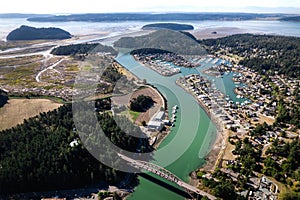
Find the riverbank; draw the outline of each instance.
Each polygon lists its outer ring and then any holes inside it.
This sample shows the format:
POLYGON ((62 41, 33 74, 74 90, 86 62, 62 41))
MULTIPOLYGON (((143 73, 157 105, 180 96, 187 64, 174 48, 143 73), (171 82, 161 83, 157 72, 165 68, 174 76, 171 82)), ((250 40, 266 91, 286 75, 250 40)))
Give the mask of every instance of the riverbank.
MULTIPOLYGON (((206 113, 211 120, 212 121, 213 121, 216 126, 217 134, 216 132, 216 137, 214 141, 212 141, 211 148, 209 152, 205 158, 206 162, 207 163, 200 168, 201 169, 212 172, 219 165, 219 161, 222 156, 222 152, 226 147, 225 142, 228 137, 228 131, 218 118, 211 113, 209 109, 205 104, 205 103, 198 98, 197 97, 194 93, 192 93, 184 86, 183 86, 177 79, 176 84, 181 87, 189 94, 193 96, 197 101, 201 107, 206 113)), ((197 186, 192 180, 193 178, 191 175, 191 180, 190 184, 197 186)))
MULTIPOLYGON (((150 84, 145 83, 145 81, 141 79, 131 72, 129 70, 116 60, 115 59, 117 70, 124 75, 129 79, 134 79, 136 83, 144 84, 155 93, 156 93, 156 96, 159 96, 161 104, 160 107, 164 108, 165 114, 167 116, 169 116, 168 107, 168 103, 166 97, 154 86, 150 84)), ((165 127, 165 130, 158 133, 155 142, 153 145, 153 149, 157 149, 164 140, 167 137, 171 130, 171 127, 165 127)), ((152 118, 156 113, 152 113, 152 118)))
MULTIPOLYGON (((197 178, 197 171, 206 171, 212 173, 214 172, 216 168, 222 166, 222 160, 226 152, 228 141, 229 134, 229 130, 225 128, 225 123, 222 119, 222 115, 218 117, 215 113, 218 113, 217 109, 212 109, 213 105, 209 104, 207 99, 211 99, 211 104, 215 104, 219 101, 213 101, 213 96, 209 95, 210 94, 205 94, 205 90, 202 90, 199 88, 188 87, 181 79, 177 79, 176 84, 183 88, 186 92, 194 97, 206 113, 210 119, 216 126, 216 131, 215 138, 213 138, 209 147, 209 153, 205 157, 205 164, 190 173, 189 180, 189 184, 195 187, 199 187, 199 182, 197 178), (202 95, 198 94, 202 93, 202 95)), ((200 83, 208 87, 206 84, 204 78, 194 82, 196 85, 200 83)))

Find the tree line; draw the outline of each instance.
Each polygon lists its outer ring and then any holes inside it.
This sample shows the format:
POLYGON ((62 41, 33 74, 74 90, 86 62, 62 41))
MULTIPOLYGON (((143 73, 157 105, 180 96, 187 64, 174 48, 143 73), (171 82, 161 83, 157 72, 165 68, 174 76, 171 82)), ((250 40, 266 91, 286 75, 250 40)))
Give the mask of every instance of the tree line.
POLYGON ((126 173, 115 170, 99 162, 98 159, 102 156, 114 163, 122 162, 102 142, 106 136, 114 144, 125 150, 133 152, 151 152, 152 148, 149 146, 148 139, 135 137, 128 135, 128 131, 140 131, 137 127, 129 123, 129 120, 123 118, 119 120, 113 118, 107 111, 110 107, 110 99, 106 99, 93 102, 83 102, 83 109, 80 113, 80 116, 74 116, 71 103, 64 105, 54 111, 44 112, 37 116, 24 121, 24 123, 15 127, 0 132, 0 195, 22 192, 66 189, 84 186, 101 181, 107 181, 108 184, 115 184, 121 181, 126 173), (91 155, 85 145, 90 143, 89 148, 104 148, 103 152, 108 152, 95 157, 91 155), (90 124, 94 115, 97 119, 96 126, 100 126, 104 133, 99 133, 94 124, 90 124), (92 110, 83 110, 87 105, 96 108, 92 110), (75 127, 74 117, 80 118, 75 127), (74 140, 76 145, 70 145, 74 140))

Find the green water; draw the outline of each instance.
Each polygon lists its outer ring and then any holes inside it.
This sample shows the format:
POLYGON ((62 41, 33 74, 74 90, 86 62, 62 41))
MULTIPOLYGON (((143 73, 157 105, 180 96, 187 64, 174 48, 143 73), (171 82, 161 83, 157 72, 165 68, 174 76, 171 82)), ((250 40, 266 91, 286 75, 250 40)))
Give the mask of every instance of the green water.
MULTIPOLYGON (((216 135, 216 128, 207 115, 192 96, 185 92, 183 89, 176 85, 175 80, 182 75, 180 74, 170 77, 165 77, 147 68, 142 66, 138 63, 128 54, 119 54, 117 61, 141 79, 146 79, 148 83, 152 84, 157 87, 160 92, 166 97, 169 110, 169 114, 174 105, 179 105, 175 127, 173 127, 170 133, 162 143, 159 148, 155 153, 155 160, 153 162, 169 170, 185 181, 188 181, 189 173, 197 168, 204 163, 204 157, 209 152, 209 148, 216 135)), ((127 198, 130 200, 154 200, 184 199, 184 198, 167 189, 166 189, 141 177, 139 179, 140 183, 135 189, 132 195, 127 198)))

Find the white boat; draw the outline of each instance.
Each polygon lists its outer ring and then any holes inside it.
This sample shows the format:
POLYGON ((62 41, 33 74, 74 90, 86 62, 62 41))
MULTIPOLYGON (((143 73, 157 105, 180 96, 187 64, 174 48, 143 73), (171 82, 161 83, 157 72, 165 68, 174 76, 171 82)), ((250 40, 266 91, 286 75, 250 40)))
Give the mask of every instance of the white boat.
POLYGON ((173 123, 177 120, 174 118, 172 118, 171 121, 173 123))

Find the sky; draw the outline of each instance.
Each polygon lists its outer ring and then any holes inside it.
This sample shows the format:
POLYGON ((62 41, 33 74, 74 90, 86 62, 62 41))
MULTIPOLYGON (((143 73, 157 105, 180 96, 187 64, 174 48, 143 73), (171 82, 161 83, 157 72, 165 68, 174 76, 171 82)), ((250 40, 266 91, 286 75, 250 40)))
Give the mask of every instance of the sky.
POLYGON ((119 12, 268 12, 279 12, 283 10, 286 12, 298 13, 300 10, 300 0, 166 0, 122 0, 69 0, 1 0, 0 13, 27 13, 48 14, 87 13, 96 13, 119 12), (280 7, 286 7, 283 9, 280 7))

